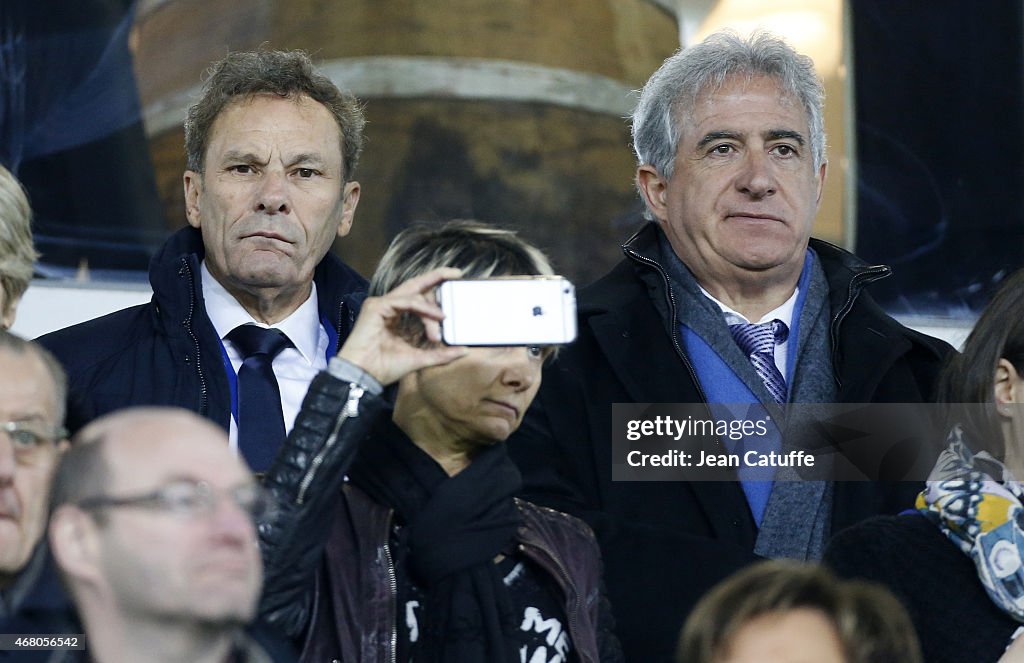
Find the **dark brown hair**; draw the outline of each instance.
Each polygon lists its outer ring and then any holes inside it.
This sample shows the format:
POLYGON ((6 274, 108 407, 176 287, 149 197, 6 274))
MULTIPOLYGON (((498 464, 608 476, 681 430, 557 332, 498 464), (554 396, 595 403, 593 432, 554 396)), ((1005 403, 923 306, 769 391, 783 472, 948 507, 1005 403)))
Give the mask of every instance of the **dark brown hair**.
POLYGON ((1010 362, 1024 376, 1024 270, 1019 270, 1006 279, 981 314, 966 341, 961 354, 950 357, 939 379, 938 401, 948 404, 948 425, 961 425, 970 447, 975 451, 986 450, 998 457, 1003 458, 1005 445, 994 400, 995 373, 998 361, 1002 358, 1010 362))
POLYGON ((262 94, 272 94, 291 99, 306 96, 323 105, 334 116, 339 129, 343 162, 343 181, 351 181, 363 148, 365 119, 362 109, 357 99, 349 93, 341 90, 326 76, 316 71, 308 55, 302 51, 258 50, 232 53, 211 67, 204 85, 201 99, 188 110, 185 126, 185 145, 188 169, 198 173, 204 172, 204 160, 214 122, 223 110, 234 101, 262 94))
POLYGON ((881 585, 859 581, 840 580, 822 566, 786 560, 771 560, 749 566, 719 584, 701 599, 685 624, 677 651, 677 663, 714 663, 727 656, 735 635, 754 618, 799 609, 817 610, 832 623, 840 640, 846 663, 921 663, 921 654, 912 623, 900 603, 881 585))

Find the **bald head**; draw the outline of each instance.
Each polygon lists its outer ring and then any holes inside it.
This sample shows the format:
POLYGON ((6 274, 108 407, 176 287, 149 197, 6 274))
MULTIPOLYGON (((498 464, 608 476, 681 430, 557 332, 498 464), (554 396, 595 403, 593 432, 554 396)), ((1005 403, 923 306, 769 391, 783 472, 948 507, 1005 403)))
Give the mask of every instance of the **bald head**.
MULTIPOLYGON (((55 560, 71 592, 92 643, 95 637, 121 633, 131 625, 146 622, 161 630, 171 624, 189 623, 216 630, 233 628, 253 618, 263 577, 254 521, 259 490, 243 461, 230 449, 224 430, 186 410, 166 408, 133 408, 106 415, 80 430, 57 470, 51 501, 50 541, 55 560)), ((110 636, 107 647, 120 648, 117 637, 110 636)), ((123 651, 110 660, 132 660, 123 651)))
POLYGON ((227 436, 223 430, 208 420, 188 410, 170 407, 137 407, 120 410, 95 420, 80 431, 75 440, 86 442, 103 439, 118 445, 128 443, 133 446, 158 445, 168 440, 179 440, 182 445, 214 443, 218 446, 227 446, 227 436))
POLYGON ((22 358, 35 364, 40 376, 48 376, 50 382, 46 386, 46 399, 53 401, 54 414, 53 418, 56 425, 62 426, 64 422, 67 390, 67 378, 64 370, 55 357, 41 345, 0 328, 0 378, 12 376, 12 371, 5 364, 22 358))
POLYGON ((115 486, 128 493, 136 489, 151 489, 162 482, 188 475, 194 467, 202 464, 225 469, 241 479, 250 475, 245 466, 229 448, 226 433, 210 421, 185 409, 165 407, 140 407, 120 410, 97 419, 79 431, 72 440, 72 449, 66 454, 57 470, 50 503, 51 511, 66 503, 75 503, 87 497, 109 492, 115 486))

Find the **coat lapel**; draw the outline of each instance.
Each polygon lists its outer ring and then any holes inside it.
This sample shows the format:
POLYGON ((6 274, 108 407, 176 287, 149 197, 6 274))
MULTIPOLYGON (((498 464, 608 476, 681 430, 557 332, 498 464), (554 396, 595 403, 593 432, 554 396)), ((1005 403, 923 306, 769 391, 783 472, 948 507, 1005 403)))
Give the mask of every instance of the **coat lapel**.
MULTIPOLYGON (((604 356, 618 380, 625 388, 631 401, 637 403, 699 403, 703 401, 690 368, 683 361, 665 330, 665 325, 648 299, 642 296, 628 299, 622 307, 610 307, 588 317, 587 321, 604 356)), ((671 500, 692 500, 698 504, 715 538, 734 541, 752 550, 757 531, 739 482, 708 482, 665 482, 664 489, 671 500)), ((609 402, 607 425, 611 426, 609 402)))
POLYGON ((879 383, 889 368, 900 357, 911 349, 911 344, 904 334, 896 333, 887 326, 865 319, 857 312, 852 311, 843 322, 845 327, 862 329, 863 333, 852 333, 840 334, 840 345, 838 349, 839 402, 848 403, 861 403, 872 402, 879 383), (871 361, 854 361, 853 358, 863 358, 870 357, 871 361))
POLYGON ((631 304, 616 311, 610 311, 591 317, 588 321, 599 345, 616 377, 625 388, 633 402, 648 403, 701 402, 697 389, 687 374, 687 370, 668 335, 661 330, 665 327, 650 303, 634 301, 631 304))

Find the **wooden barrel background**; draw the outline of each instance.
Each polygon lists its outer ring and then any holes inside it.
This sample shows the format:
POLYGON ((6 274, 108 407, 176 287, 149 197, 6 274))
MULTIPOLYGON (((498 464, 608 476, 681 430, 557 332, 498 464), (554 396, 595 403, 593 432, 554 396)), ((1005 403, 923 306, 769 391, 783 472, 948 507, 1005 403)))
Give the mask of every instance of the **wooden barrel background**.
POLYGON ((672 8, 650 0, 531 0, 418 2, 414 0, 156 0, 141 3, 132 39, 136 71, 161 201, 168 229, 184 225, 181 174, 184 168, 182 117, 195 96, 203 69, 229 51, 260 47, 305 49, 331 78, 366 102, 367 146, 356 176, 364 189, 351 235, 335 244, 337 253, 368 276, 390 238, 411 221, 470 217, 515 228, 550 253, 558 269, 581 285, 599 276, 621 257, 618 246, 640 222, 627 117, 635 100, 632 94, 679 44, 679 32, 672 8))

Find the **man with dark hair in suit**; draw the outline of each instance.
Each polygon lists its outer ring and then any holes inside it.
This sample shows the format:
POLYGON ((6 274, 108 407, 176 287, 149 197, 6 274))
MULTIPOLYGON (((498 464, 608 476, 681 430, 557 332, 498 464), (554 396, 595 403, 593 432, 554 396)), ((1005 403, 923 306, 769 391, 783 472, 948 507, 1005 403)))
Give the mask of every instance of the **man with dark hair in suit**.
POLYGON ((335 239, 349 234, 361 187, 352 177, 362 148, 363 113, 357 100, 315 70, 304 52, 262 51, 232 53, 212 67, 201 98, 189 111, 185 126, 187 160, 184 185, 188 226, 171 236, 150 266, 153 301, 50 334, 40 340, 57 355, 69 373, 71 393, 70 425, 73 429, 95 417, 127 405, 176 405, 195 411, 222 426, 254 470, 265 470, 291 426, 308 386, 347 335, 365 291, 365 280, 328 252, 335 239))

